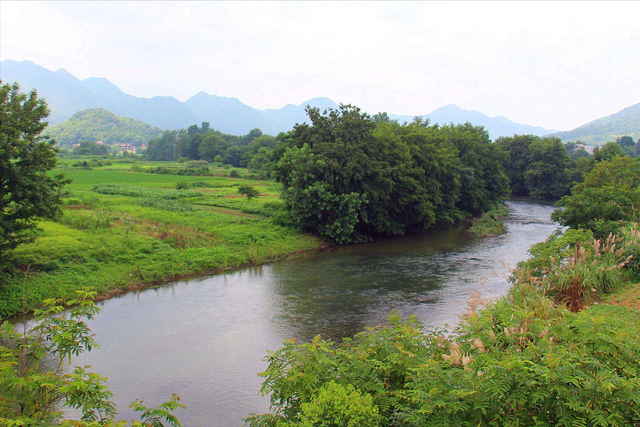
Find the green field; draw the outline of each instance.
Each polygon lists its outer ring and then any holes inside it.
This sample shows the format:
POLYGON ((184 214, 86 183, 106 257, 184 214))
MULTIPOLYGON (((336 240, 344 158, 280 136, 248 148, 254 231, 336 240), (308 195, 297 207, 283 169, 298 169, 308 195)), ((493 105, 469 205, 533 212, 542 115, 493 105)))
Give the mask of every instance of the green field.
MULTIPOLYGON (((279 224, 277 217, 282 214, 282 203, 278 200, 279 186, 276 182, 250 179, 246 170, 238 169, 241 178, 229 178, 229 168, 211 168, 212 176, 184 176, 131 171, 133 163, 113 163, 87 169, 72 167, 78 160, 62 160, 54 173, 64 173, 72 182, 67 186, 62 213, 55 221, 39 222, 40 231, 35 242, 20 246, 14 253, 17 266, 23 271, 30 268, 26 282, 26 303, 28 311, 38 307, 43 299, 54 297, 69 298, 77 288, 91 287, 103 295, 109 295, 144 284, 159 283, 176 278, 261 263, 284 257, 290 253, 322 247, 323 241, 279 224), (237 186, 244 183, 252 185, 262 194, 250 200, 238 194, 237 186), (180 190, 175 189, 178 182, 190 188, 180 190)), ((0 287, 0 317, 15 315, 22 310, 23 277, 16 274, 0 287)), ((145 169, 153 167, 180 168, 184 164, 139 162, 145 169)))

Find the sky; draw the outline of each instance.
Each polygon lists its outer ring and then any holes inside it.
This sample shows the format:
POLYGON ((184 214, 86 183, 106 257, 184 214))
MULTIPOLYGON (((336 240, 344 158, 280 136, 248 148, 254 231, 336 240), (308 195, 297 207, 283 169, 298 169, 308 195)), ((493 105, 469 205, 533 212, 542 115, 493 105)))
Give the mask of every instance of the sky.
POLYGON ((169 95, 183 101, 201 91, 221 96, 234 97, 255 108, 279 108, 289 103, 298 104, 315 97, 327 97, 337 102, 354 104, 371 114, 382 111, 395 114, 422 115, 449 104, 495 116, 500 114, 517 122, 566 131, 640 102, 640 2, 390 2, 272 2, 0 2, 0 59, 28 60, 54 71, 62 67, 80 79, 103 76, 131 95, 146 97, 169 95))

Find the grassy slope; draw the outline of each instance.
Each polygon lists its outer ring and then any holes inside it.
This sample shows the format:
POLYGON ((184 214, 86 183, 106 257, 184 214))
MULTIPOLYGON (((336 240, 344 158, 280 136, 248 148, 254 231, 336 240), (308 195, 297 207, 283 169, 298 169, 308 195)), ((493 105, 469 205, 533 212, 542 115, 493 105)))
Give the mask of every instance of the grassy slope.
POLYGON ((92 141, 101 140, 109 144, 118 143, 130 143, 137 146, 154 138, 160 137, 164 131, 141 121, 126 117, 120 117, 102 108, 95 108, 75 113, 70 119, 61 124, 49 127, 46 131, 60 144, 72 144, 87 140, 92 141))
POLYGON ((640 136, 640 104, 636 104, 609 116, 598 119, 570 131, 558 133, 550 136, 559 136, 564 142, 573 141, 581 141, 588 144, 602 145, 607 142, 615 141, 616 138, 622 136, 630 136, 636 141, 640 136))
MULTIPOLYGON (((273 225, 263 204, 277 200, 278 186, 275 182, 219 177, 194 177, 130 172, 131 164, 115 164, 91 170, 65 170, 66 176, 74 180, 68 187, 71 193, 61 217, 56 221, 40 222, 41 233, 35 242, 21 246, 14 252, 19 266, 31 266, 26 285, 28 308, 34 308, 43 298, 72 296, 72 291, 81 287, 92 287, 103 295, 134 287, 139 284, 160 282, 184 276, 253 264, 279 258, 291 253, 321 247, 322 241, 287 228, 273 225), (203 181, 212 187, 193 189, 200 196, 179 200, 193 210, 188 213, 141 206, 138 198, 99 194, 90 190, 95 183, 114 183, 173 190, 177 181, 203 181), (250 201, 237 195, 236 186, 241 183, 255 185, 263 195, 250 201), (260 216, 243 212, 265 213, 260 216)), ((15 277, 0 287, 0 316, 15 315, 19 310, 22 278, 15 277)))

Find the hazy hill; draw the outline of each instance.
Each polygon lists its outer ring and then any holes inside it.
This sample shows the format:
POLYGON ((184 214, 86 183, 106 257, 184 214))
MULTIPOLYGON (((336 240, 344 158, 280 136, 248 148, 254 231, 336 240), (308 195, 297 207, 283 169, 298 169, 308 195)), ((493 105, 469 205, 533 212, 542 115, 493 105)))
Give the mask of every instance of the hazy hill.
MULTIPOLYGON (((473 110, 466 110, 451 104, 437 109, 430 113, 422 116, 429 119, 432 124, 438 123, 444 125, 452 123, 459 124, 469 122, 475 125, 484 126, 492 139, 502 136, 508 136, 516 134, 531 134, 539 136, 547 135, 556 131, 514 122, 503 116, 490 117, 480 112, 473 110)), ((409 122, 413 120, 413 116, 403 116, 390 114, 389 118, 396 119, 401 122, 409 122)))
POLYGON ((328 108, 337 108, 340 106, 330 99, 322 97, 318 97, 305 102, 299 105, 289 104, 279 109, 272 109, 262 110, 263 115, 274 123, 281 131, 287 131, 293 128, 294 125, 298 123, 308 123, 308 118, 305 109, 307 105, 324 110, 328 108))
POLYGON ((201 121, 209 122, 211 127, 224 133, 235 134, 237 135, 246 134, 251 130, 257 128, 261 129, 264 133, 274 135, 278 133, 281 129, 274 125, 263 115, 261 111, 248 106, 237 99, 210 95, 204 92, 200 92, 184 102, 184 105, 201 118, 201 121))
POLYGON ((83 86, 81 81, 63 69, 53 72, 37 65, 30 61, 19 62, 11 60, 5 60, 0 63, 0 77, 4 82, 11 83, 17 81, 25 92, 33 88, 37 88, 39 95, 46 99, 52 112, 48 120, 52 124, 62 123, 78 111, 98 107, 109 108, 106 104, 97 96, 83 86))
POLYGON ((46 132, 52 136, 59 144, 72 144, 87 140, 92 141, 102 140, 106 143, 130 143, 137 146, 154 138, 161 136, 163 132, 161 129, 131 118, 117 116, 104 109, 97 108, 79 112, 75 114, 67 121, 59 125, 49 127, 46 132))
MULTIPOLYGON (((103 78, 78 79, 63 69, 53 72, 28 61, 5 60, 0 63, 0 78, 6 82, 18 81, 25 92, 35 86, 51 107, 50 123, 54 125, 63 122, 79 111, 100 107, 116 115, 133 118, 163 129, 177 129, 207 121, 211 127, 226 133, 242 135, 255 128, 260 128, 265 133, 274 135, 282 131, 288 131, 297 123, 308 122, 304 107, 308 104, 321 109, 337 108, 338 104, 327 98, 314 98, 299 105, 289 104, 279 109, 260 110, 251 107, 234 98, 223 97, 200 92, 184 102, 168 96, 158 96, 151 98, 134 97, 123 92, 114 84, 103 78)), ((555 131, 513 122, 502 116, 490 117, 477 111, 464 110, 454 105, 448 105, 426 115, 432 122, 441 124, 470 122, 475 125, 484 125, 493 139, 505 135, 522 134, 544 135, 555 131)), ((400 121, 411 121, 413 116, 388 115, 400 121)))
POLYGON ((151 98, 143 98, 125 94, 115 85, 104 78, 89 78, 82 81, 83 86, 89 90, 111 107, 106 109, 116 114, 137 119, 155 126, 167 129, 173 129, 184 128, 202 121, 200 117, 175 98, 167 96, 158 96, 151 98))
POLYGON ((612 141, 621 136, 630 136, 637 141, 640 137, 640 103, 624 109, 617 113, 598 119, 567 132, 561 132, 554 135, 559 137, 564 141, 574 141, 579 140, 585 143, 599 145, 612 141))
POLYGON ((22 90, 27 91, 33 88, 37 88, 38 92, 48 103, 52 112, 49 118, 50 124, 55 125, 63 122, 79 111, 94 108, 103 108, 115 114, 129 117, 144 121, 155 126, 172 129, 182 128, 200 122, 200 118, 175 98, 158 96, 151 98, 139 98, 126 94, 107 80, 103 78, 91 78, 84 80, 79 80, 64 69, 53 72, 37 65, 30 61, 21 61, 5 60, 0 63, 0 78, 6 82, 19 82, 22 90))

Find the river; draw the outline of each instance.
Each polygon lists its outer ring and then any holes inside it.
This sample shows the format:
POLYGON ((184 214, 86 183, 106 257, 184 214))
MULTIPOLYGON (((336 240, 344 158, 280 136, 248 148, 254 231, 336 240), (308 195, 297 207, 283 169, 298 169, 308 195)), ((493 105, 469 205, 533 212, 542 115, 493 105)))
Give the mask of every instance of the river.
POLYGON ((456 324, 466 308, 466 302, 476 292, 489 298, 504 294, 508 288, 507 276, 510 269, 527 257, 527 249, 533 244, 543 240, 559 227, 550 221, 551 206, 512 200, 507 234, 486 238, 470 238, 461 227, 364 244, 334 248, 262 266, 175 283, 131 293, 99 303, 102 311, 89 324, 101 347, 75 359, 74 365, 91 365, 93 371, 106 376, 122 419, 134 419, 128 404, 138 397, 148 405, 156 405, 177 393, 187 408, 176 412, 184 427, 208 426, 237 427, 249 412, 268 413, 268 399, 259 397, 261 380, 255 373, 265 370, 267 349, 277 350, 285 339, 309 340, 318 334, 335 339, 362 331, 365 327, 381 324, 393 309, 405 316, 413 314, 428 327, 456 324))

